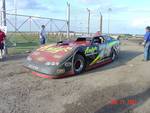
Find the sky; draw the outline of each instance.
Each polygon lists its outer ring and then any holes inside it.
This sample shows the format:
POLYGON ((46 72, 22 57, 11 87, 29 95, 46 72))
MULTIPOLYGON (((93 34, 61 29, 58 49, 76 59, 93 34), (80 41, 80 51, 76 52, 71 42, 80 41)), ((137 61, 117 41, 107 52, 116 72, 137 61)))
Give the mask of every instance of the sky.
MULTIPOLYGON (((88 16, 87 9, 88 7, 91 11, 91 19, 90 30, 91 32, 95 32, 99 30, 99 12, 100 10, 102 14, 104 19, 103 20, 103 32, 106 33, 108 32, 108 15, 110 15, 110 33, 125 33, 140 34, 144 34, 145 30, 144 30, 146 26, 150 25, 150 7, 149 9, 150 1, 148 0, 67 0, 16 0, 17 4, 18 14, 32 15, 36 16, 49 17, 53 18, 64 19, 64 21, 67 17, 67 4, 65 3, 69 2, 71 6, 71 30, 74 31, 87 31, 87 20, 88 16), (108 12, 108 8, 110 8, 113 10, 110 12, 108 12)), ((14 13, 14 0, 6 0, 6 5, 8 12, 13 13, 14 13)))

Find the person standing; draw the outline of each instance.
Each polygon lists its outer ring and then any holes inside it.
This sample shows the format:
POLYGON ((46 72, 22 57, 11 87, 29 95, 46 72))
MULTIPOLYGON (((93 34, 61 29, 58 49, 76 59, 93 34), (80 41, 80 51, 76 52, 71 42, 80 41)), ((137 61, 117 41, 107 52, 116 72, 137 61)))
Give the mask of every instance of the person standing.
POLYGON ((5 34, 2 30, 1 28, 0 31, 0 59, 2 59, 3 58, 5 53, 4 46, 5 39, 6 35, 5 34))
POLYGON ((43 25, 41 26, 42 30, 40 32, 40 44, 43 45, 46 43, 46 36, 45 25, 43 25))
POLYGON ((150 26, 147 26, 146 29, 146 34, 144 36, 144 61, 146 61, 150 60, 150 26))
POLYGON ((6 35, 5 34, 2 30, 1 28, 0 31, 0 59, 2 59, 4 57, 5 53, 4 47, 4 43, 6 35))

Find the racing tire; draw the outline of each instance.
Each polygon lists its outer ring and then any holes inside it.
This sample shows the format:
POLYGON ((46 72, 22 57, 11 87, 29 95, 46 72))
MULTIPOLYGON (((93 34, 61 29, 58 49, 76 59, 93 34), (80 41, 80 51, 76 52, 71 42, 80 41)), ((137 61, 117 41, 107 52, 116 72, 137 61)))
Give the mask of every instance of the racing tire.
POLYGON ((118 56, 115 50, 112 48, 111 51, 111 55, 110 56, 113 62, 114 61, 118 58, 118 56))
POLYGON ((78 54, 76 54, 74 58, 73 67, 73 68, 75 75, 77 75, 83 72, 85 68, 85 60, 83 56, 78 54))

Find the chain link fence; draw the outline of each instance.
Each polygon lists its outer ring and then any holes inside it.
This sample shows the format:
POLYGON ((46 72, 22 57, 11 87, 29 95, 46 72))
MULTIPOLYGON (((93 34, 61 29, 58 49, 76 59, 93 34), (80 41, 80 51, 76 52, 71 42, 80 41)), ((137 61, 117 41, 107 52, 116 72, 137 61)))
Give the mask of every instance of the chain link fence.
POLYGON ((41 30, 41 25, 45 25, 46 26, 47 38, 47 43, 53 43, 58 41, 63 40, 67 38, 67 21, 65 20, 49 18, 34 16, 23 15, 7 13, 6 15, 7 27, 7 36, 6 45, 8 49, 8 54, 17 54, 29 52, 39 47, 40 46, 39 39, 39 34, 41 30))
MULTIPOLYGON (((6 44, 8 49, 8 53, 11 54, 17 54, 29 52, 39 47, 40 46, 39 39, 39 34, 41 30, 41 25, 45 25, 46 26, 47 36, 47 43, 53 43, 57 42, 61 40, 67 39, 67 20, 58 19, 41 17, 36 16, 22 15, 10 13, 6 13, 7 29, 7 39, 6 44)), ((89 27, 90 34, 88 35, 92 35, 98 31, 100 31, 100 13, 97 11, 90 10, 90 24, 88 25, 89 14, 86 8, 84 9, 77 9, 74 7, 72 7, 71 10, 70 30, 70 38, 81 35, 87 35, 88 29, 89 27), (79 12, 81 13, 76 13, 79 12)))

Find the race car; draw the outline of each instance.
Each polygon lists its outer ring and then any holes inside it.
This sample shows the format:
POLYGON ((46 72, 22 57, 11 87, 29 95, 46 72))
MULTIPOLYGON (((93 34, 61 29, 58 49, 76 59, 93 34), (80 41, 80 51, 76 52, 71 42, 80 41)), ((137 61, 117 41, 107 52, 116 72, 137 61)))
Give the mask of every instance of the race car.
POLYGON ((92 37, 85 36, 79 37, 75 40, 66 40, 58 42, 55 44, 46 45, 41 47, 35 51, 33 52, 28 56, 24 66, 32 71, 35 75, 46 78, 59 78, 71 75, 77 75, 83 72, 97 67, 108 63, 114 61, 118 56, 120 48, 120 41, 112 38, 110 36, 104 35, 101 35, 92 37))

